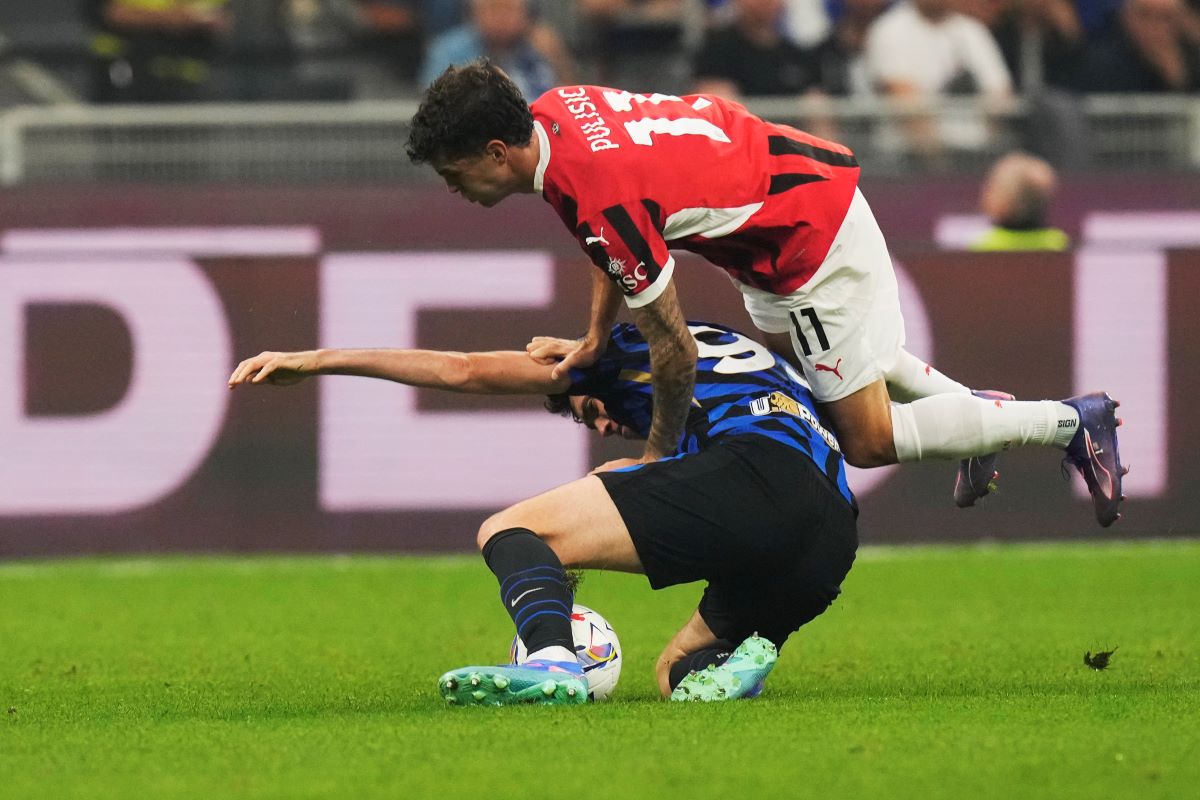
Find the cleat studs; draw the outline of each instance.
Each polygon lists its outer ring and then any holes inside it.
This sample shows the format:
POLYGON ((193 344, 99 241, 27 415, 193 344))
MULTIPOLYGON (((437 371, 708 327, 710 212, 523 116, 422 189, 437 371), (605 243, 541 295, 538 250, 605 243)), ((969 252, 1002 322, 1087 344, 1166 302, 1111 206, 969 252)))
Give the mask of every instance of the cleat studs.
POLYGON ((484 701, 487 695, 483 691, 477 690, 471 694, 475 701, 480 702, 484 701))
POLYGON ((450 678, 445 681, 444 685, 446 690, 452 691, 457 689, 458 683, 454 678, 450 678))
POLYGON ((557 686, 554 680, 548 680, 542 685, 541 690, 544 696, 551 697, 556 693, 557 686))
POLYGON ((496 688, 501 690, 506 689, 509 684, 508 679, 500 675, 494 676, 493 682, 496 688))
POLYGON ((1114 409, 1119 407, 1121 406, 1121 402, 1119 400, 1115 400, 1113 401, 1112 401, 1114 409))
POLYGON ((477 675, 473 675, 470 680, 470 684, 476 687, 480 685, 481 681, 480 677, 477 675))
POLYGON ((1115 426, 1120 428, 1123 424, 1123 419, 1121 418, 1117 418, 1116 421, 1115 426))
POLYGON ((567 694, 570 697, 575 697, 577 693, 576 688, 572 687, 568 689, 567 694))

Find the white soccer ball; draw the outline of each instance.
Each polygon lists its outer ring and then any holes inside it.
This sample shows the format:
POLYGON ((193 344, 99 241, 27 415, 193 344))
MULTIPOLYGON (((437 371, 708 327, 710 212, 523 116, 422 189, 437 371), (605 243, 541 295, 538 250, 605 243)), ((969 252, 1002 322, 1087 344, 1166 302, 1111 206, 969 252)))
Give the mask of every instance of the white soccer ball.
MULTIPOLYGON (((607 699, 616 687, 620 675, 622 663, 620 643, 614 630, 605 618, 595 611, 583 605, 575 604, 571 615, 572 631, 577 659, 583 668, 589 686, 589 699, 599 701, 607 699)), ((515 635, 510 648, 510 664, 523 664, 527 659, 528 654, 524 643, 515 635)))

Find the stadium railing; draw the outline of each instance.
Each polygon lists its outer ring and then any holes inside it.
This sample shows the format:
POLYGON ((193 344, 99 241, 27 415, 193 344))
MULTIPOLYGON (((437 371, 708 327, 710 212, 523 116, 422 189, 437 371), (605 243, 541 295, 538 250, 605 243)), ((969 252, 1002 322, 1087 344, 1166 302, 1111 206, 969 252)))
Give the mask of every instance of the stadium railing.
MULTIPOLYGON (((412 101, 103 107, 72 104, 18 107, 0 111, 0 184, 69 183, 84 181, 278 183, 431 180, 432 172, 412 168, 404 153, 407 125, 417 105, 412 101)), ((1026 146, 1066 166, 1156 170, 1200 170, 1200 98, 1172 96, 1091 96, 1080 98, 1044 96, 986 108, 969 99, 946 99, 934 104, 900 104, 883 99, 762 98, 747 104, 760 115, 845 142, 875 174, 975 171, 1009 149, 1026 146)))

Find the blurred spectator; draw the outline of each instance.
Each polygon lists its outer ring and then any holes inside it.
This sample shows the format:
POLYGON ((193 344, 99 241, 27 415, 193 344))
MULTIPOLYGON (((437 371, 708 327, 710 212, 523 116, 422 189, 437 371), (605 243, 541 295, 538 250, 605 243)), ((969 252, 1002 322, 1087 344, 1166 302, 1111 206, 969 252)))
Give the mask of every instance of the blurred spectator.
POLYGON ((1046 161, 1024 153, 1011 153, 998 161, 989 173, 981 192, 980 205, 993 227, 969 248, 978 251, 1065 251, 1070 245, 1069 237, 1061 230, 1048 225, 1047 216, 1049 206, 1057 187, 1057 177, 1053 168, 1046 161))
POLYGON ((816 59, 784 36, 781 29, 783 0, 733 0, 734 15, 729 23, 710 32, 697 53, 693 70, 695 79, 694 91, 713 94, 733 99, 745 96, 798 95, 820 87, 820 77, 816 59))
MULTIPOLYGON (((783 7, 780 23, 781 31, 789 40, 803 48, 810 49, 829 36, 832 28, 831 11, 840 13, 842 3, 838 0, 782 0, 783 7)), ((730 24, 736 13, 736 0, 707 0, 708 18, 709 27, 718 28, 730 24)))
POLYGON ((1192 92, 1200 90, 1200 45, 1191 37, 1195 35, 1189 9, 1179 0, 1125 0, 1118 13, 1116 24, 1108 33, 1091 43, 1088 49, 1081 86, 1085 92, 1192 92))
POLYGON ((296 86, 291 94, 299 98, 333 100, 394 97, 412 93, 423 52, 422 0, 280 0, 285 8, 286 26, 292 43, 299 56, 295 71, 296 86))
POLYGON ((696 0, 577 0, 580 30, 584 37, 580 46, 594 64, 597 82, 634 89, 652 89, 656 91, 682 93, 690 82, 688 48, 699 41, 704 22, 703 11, 696 0))
POLYGON ((391 72, 399 79, 409 83, 415 80, 422 62, 422 31, 419 14, 419 0, 354 0, 358 12, 359 22, 355 44, 371 53, 391 72))
POLYGON ((990 30, 997 42, 1016 85, 1023 90, 1036 90, 1047 85, 1066 89, 1076 87, 1085 45, 1085 32, 1074 0, 961 0, 961 10, 980 20, 990 30))
POLYGON ((481 56, 487 56, 507 73, 531 101, 553 86, 572 82, 574 69, 562 40, 554 30, 533 20, 528 0, 470 0, 471 21, 439 36, 430 43, 420 75, 421 86, 429 85, 448 65, 465 63, 481 56))
MULTIPOLYGON (((876 89, 893 98, 914 101, 925 101, 952 95, 974 95, 994 105, 1012 96, 1012 81, 997 43, 985 26, 976 19, 953 10, 953 0, 902 0, 880 15, 868 31, 865 54, 868 77, 876 89)), ((979 117, 959 115, 939 119, 936 125, 927 117, 913 116, 907 126, 911 146, 924 157, 937 157, 943 147, 958 149, 977 149, 986 144, 990 132, 979 117)))
POLYGON ((888 6, 891 0, 842 0, 839 13, 828 36, 816 46, 814 56, 818 62, 822 90, 828 94, 838 96, 870 93, 870 85, 863 57, 867 32, 872 24, 888 6))
POLYGON ((228 8, 228 0, 85 0, 86 20, 95 28, 92 42, 93 68, 90 94, 92 101, 106 103, 140 103, 191 102, 220 99, 224 93, 215 70, 223 40, 231 29, 233 20, 228 8))
POLYGON ((840 15, 842 3, 834 3, 827 0, 784 0, 784 32, 794 42, 807 49, 811 49, 831 34, 833 21, 831 14, 831 7, 836 7, 840 15))
POLYGON ((465 23, 468 17, 466 9, 469 0, 421 0, 424 27, 429 35, 435 37, 465 23))
POLYGON ((1115 14, 1122 4, 1123 0, 1074 0, 1077 13, 1086 34, 1089 38, 1097 36, 1105 32, 1109 27, 1115 14))

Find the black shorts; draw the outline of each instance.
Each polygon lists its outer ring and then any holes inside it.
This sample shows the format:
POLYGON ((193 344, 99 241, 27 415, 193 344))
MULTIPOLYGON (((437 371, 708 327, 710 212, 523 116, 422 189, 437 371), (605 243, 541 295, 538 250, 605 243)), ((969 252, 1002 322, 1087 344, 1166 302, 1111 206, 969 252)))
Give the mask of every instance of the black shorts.
POLYGON ((598 474, 628 529, 651 586, 656 589, 697 580, 709 581, 698 610, 716 636, 737 643, 756 631, 780 646, 788 635, 824 611, 840 592, 840 584, 852 565, 857 547, 856 512, 818 467, 800 451, 762 436, 734 436, 703 452, 660 461, 631 470, 598 474))

